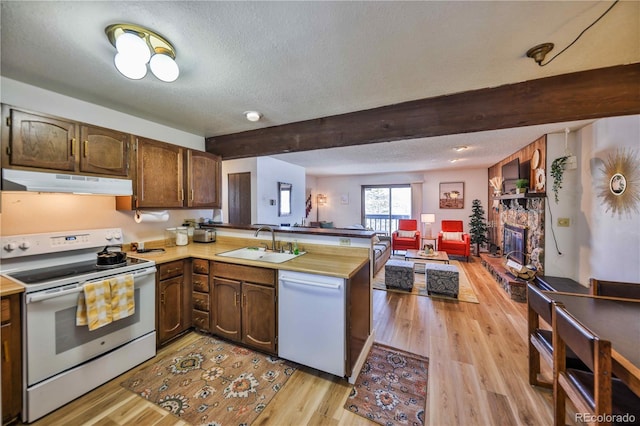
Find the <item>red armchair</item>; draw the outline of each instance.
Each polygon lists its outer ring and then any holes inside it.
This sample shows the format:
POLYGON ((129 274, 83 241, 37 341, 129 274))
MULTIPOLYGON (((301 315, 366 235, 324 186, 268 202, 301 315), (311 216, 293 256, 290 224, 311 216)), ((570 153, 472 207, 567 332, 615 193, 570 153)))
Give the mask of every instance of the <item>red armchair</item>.
POLYGON ((449 255, 464 256, 468 263, 470 254, 470 235, 463 232, 463 222, 456 220, 443 220, 441 223, 441 231, 438 236, 437 249, 445 252, 449 255))
POLYGON ((413 219, 398 219, 398 229, 392 233, 392 254, 397 250, 406 250, 411 249, 420 250, 421 236, 417 226, 417 220, 413 219))

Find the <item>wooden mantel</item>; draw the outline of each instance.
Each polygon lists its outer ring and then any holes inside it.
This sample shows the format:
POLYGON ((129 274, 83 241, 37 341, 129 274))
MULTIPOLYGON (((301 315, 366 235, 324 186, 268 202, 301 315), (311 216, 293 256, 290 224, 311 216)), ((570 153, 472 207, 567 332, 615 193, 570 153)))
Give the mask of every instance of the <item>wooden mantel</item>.
POLYGON ((223 156, 223 160, 354 145, 510 128, 550 123, 636 114, 640 113, 640 63, 636 63, 554 76, 491 88, 482 89, 412 101, 371 109, 227 135, 206 138, 206 151, 223 156))

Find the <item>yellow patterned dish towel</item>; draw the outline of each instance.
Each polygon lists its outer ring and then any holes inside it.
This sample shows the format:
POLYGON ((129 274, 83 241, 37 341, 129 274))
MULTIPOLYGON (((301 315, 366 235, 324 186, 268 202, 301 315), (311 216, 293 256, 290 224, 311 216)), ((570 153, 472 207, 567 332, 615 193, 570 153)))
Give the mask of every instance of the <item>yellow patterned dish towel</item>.
POLYGON ((135 313, 134 284, 134 279, 132 274, 129 274, 109 279, 109 281, 111 292, 111 308, 113 321, 125 318, 135 313))
POLYGON ((79 295, 77 306, 76 319, 76 325, 88 325, 89 330, 92 331, 108 324, 112 322, 111 289, 108 279, 100 282, 86 283, 83 287, 83 291, 79 295))

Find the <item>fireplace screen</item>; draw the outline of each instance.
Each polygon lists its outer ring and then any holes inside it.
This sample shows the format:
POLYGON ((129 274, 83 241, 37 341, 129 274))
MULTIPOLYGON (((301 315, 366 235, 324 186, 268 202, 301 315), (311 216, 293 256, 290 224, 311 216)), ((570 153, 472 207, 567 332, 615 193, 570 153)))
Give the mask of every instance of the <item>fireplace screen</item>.
POLYGON ((506 224, 504 225, 503 244, 503 251, 508 259, 514 260, 522 265, 526 264, 526 249, 525 245, 526 239, 526 228, 506 224))

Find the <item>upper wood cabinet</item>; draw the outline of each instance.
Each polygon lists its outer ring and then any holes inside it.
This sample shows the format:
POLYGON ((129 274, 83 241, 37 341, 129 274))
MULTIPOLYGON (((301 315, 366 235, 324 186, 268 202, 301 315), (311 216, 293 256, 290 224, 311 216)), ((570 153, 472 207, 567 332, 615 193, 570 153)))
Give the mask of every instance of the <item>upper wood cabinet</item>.
POLYGON ((43 114, 24 111, 3 104, 2 109, 3 122, 2 137, 2 168, 20 168, 37 169, 41 171, 62 171, 72 174, 77 173, 113 176, 125 178, 129 178, 129 166, 128 161, 131 138, 129 134, 43 114))
POLYGON ((131 138, 130 134, 108 129, 86 125, 80 127, 80 171, 83 172, 105 174, 124 177, 128 177, 129 167, 129 149, 131 138))
POLYGON ((184 207, 184 156, 185 148, 175 145, 139 137, 137 142, 136 179, 134 186, 134 197, 136 201, 134 208, 147 207, 184 207))
POLYGON ((138 137, 136 153, 136 174, 133 197, 117 197, 117 209, 160 208, 220 208, 221 172, 221 160, 219 156, 159 141, 138 137))
POLYGON ((208 207, 213 208, 221 208, 220 194, 221 174, 221 157, 205 152, 191 150, 187 150, 187 192, 188 196, 187 203, 187 207, 202 208, 208 207))

